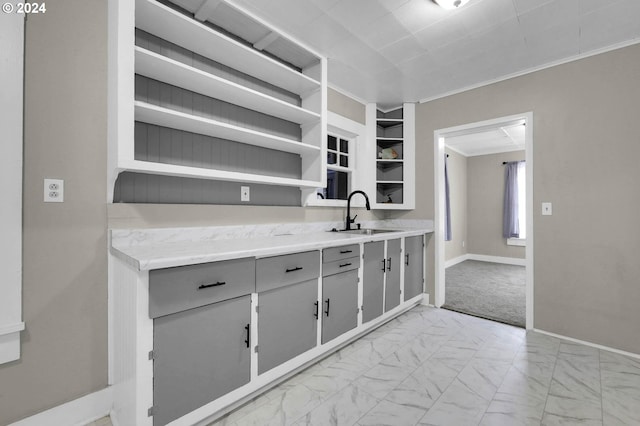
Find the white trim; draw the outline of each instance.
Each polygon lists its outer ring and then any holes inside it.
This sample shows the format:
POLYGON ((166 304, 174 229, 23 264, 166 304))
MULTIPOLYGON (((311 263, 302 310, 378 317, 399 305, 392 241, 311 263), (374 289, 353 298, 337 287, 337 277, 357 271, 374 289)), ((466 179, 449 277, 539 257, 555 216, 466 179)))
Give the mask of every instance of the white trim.
POLYGON ((16 360, 20 357, 20 331, 25 328, 22 322, 22 274, 23 258, 22 254, 23 218, 23 151, 24 135, 23 131, 24 119, 23 113, 24 101, 24 40, 25 16, 2 13, 0 17, 0 79, 3 94, 0 98, 0 107, 2 135, 2 143, 0 147, 0 179, 5 182, 0 210, 0 232, 2 239, 0 246, 0 269, 3 275, 0 287, 0 364, 16 360))
POLYGON ((111 386, 101 390, 55 407, 11 424, 10 426, 32 426, 55 425, 65 425, 82 426, 101 418, 109 415, 113 404, 113 395, 111 386))
MULTIPOLYGON (((360 123, 328 110, 327 115, 327 132, 350 140, 350 146, 349 160, 351 164, 349 172, 351 177, 351 190, 360 189, 367 189, 362 186, 364 171, 364 162, 358 159, 362 157, 360 152, 365 151, 366 137, 366 126, 360 123)), ((330 200, 318 199, 316 194, 318 187, 311 190, 303 190, 303 205, 306 207, 335 207, 344 208, 348 205, 346 200, 330 200)), ((358 197, 352 201, 352 207, 365 207, 365 202, 358 197)), ((326 169, 323 173, 326 175, 326 169)))
POLYGON ((638 359, 640 359, 640 354, 638 354, 621 350, 598 344, 573 338, 566 336, 534 328, 533 327, 532 331, 542 334, 576 343, 588 346, 626 356, 638 359))
POLYGON ((421 303, 420 301, 420 305, 426 306, 433 307, 433 305, 429 303, 429 294, 427 293, 423 293, 422 295, 423 297, 421 303))
POLYGON ((20 341, 20 332, 16 332, 0 335, 0 364, 11 362, 20 359, 21 350, 20 341))
POLYGON ((526 259, 522 258, 516 258, 495 256, 474 254, 468 254, 468 259, 472 260, 504 264, 522 266, 526 266, 526 259))
POLYGON ((521 246, 526 247, 526 239, 520 238, 509 238, 506 240, 506 244, 510 246, 521 246))
MULTIPOLYGON (((439 129, 434 132, 434 215, 435 259, 434 306, 441 307, 445 300, 445 255, 444 232, 444 169, 445 137, 458 132, 467 132, 475 128, 491 126, 495 127, 503 123, 518 120, 525 120, 525 160, 527 164, 526 172, 527 198, 527 217, 533 219, 533 111, 509 116, 447 128, 439 129)), ((534 322, 534 298, 534 273, 533 269, 534 245, 533 220, 527 220, 526 258, 525 262, 526 270, 526 329, 532 329, 534 322)))
POLYGON ((455 258, 445 261, 444 265, 445 269, 449 268, 450 267, 463 262, 467 260, 469 260, 469 254, 465 254, 455 258))
POLYGON ((21 323, 12 324, 1 326, 0 327, 0 336, 10 334, 21 331, 25 329, 25 323, 23 322, 19 322, 21 323))
POLYGON ((417 103, 424 103, 436 100, 493 84, 529 74, 546 69, 565 64, 612 51, 640 43, 640 39, 634 39, 587 52, 572 56, 535 67, 513 73, 503 76, 449 91, 444 93, 421 99, 417 103))

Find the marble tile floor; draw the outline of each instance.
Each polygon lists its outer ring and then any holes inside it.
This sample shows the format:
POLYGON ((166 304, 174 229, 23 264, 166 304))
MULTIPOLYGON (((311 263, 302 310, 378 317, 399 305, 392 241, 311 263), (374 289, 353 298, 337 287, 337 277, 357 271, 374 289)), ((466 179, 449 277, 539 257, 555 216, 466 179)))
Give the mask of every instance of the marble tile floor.
POLYGON ((542 425, 640 425, 640 360, 559 339, 538 333, 442 309, 419 306, 393 320, 210 425, 215 426, 268 426, 272 425, 313 426, 385 426, 542 425))
POLYGON ((288 425, 339 426, 485 425, 640 425, 640 360, 494 322, 441 309, 418 306, 233 412, 210 426, 255 426, 288 425))

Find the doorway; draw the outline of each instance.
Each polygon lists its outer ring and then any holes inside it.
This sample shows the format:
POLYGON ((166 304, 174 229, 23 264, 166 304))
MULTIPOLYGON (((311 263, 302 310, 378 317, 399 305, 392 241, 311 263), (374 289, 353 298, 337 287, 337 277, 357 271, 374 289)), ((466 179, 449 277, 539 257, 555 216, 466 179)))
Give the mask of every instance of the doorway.
MULTIPOLYGON (((524 242, 525 259, 514 263, 524 264, 524 283, 525 311, 524 326, 528 329, 533 328, 533 192, 533 157, 532 153, 533 141, 533 113, 529 112, 459 126, 436 130, 434 136, 435 228, 435 284, 434 305, 441 308, 446 302, 446 281, 445 270, 446 266, 445 249, 445 180, 444 176, 445 164, 445 147, 447 140, 454 141, 468 139, 467 135, 487 133, 494 129, 510 128, 519 125, 524 125, 524 158, 526 165, 525 178, 526 194, 525 207, 527 220, 524 229, 527 238, 524 242)), ((471 260, 507 262, 511 259, 488 256, 477 258, 470 256, 471 260)))

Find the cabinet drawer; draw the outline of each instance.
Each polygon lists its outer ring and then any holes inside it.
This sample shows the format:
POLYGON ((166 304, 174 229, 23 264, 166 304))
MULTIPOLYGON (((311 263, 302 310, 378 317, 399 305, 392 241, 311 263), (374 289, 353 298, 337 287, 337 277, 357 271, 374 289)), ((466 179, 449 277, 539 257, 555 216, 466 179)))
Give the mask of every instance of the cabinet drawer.
POLYGON ((154 318, 229 299, 250 294, 255 291, 255 258, 244 258, 224 261, 155 270, 149 271, 149 316, 154 318))
POLYGON ((353 244, 344 246, 328 248, 323 250, 323 263, 326 263, 348 258, 355 257, 359 257, 360 252, 360 248, 359 244, 353 244))
POLYGON ((300 253, 264 258, 256 260, 256 291, 261 292, 277 288, 291 284, 319 278, 319 272, 320 258, 318 250, 300 253))
POLYGON ((342 259, 331 262, 327 262, 323 263, 323 271, 322 273, 323 277, 351 270, 358 269, 360 265, 360 257, 352 257, 350 258, 342 259))

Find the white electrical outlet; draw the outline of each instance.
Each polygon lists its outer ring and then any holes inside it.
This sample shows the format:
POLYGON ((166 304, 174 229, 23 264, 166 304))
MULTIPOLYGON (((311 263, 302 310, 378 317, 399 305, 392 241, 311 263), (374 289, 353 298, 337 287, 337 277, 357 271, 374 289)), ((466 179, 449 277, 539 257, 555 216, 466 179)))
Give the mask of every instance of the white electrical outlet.
POLYGON ((241 202, 249 202, 250 200, 250 187, 248 186, 241 186, 241 202))
POLYGON ((552 215, 552 203, 550 202, 543 202, 542 205, 542 215, 552 215))
POLYGON ((64 202, 64 181, 60 179, 44 179, 44 202, 56 202, 60 203, 64 202))

